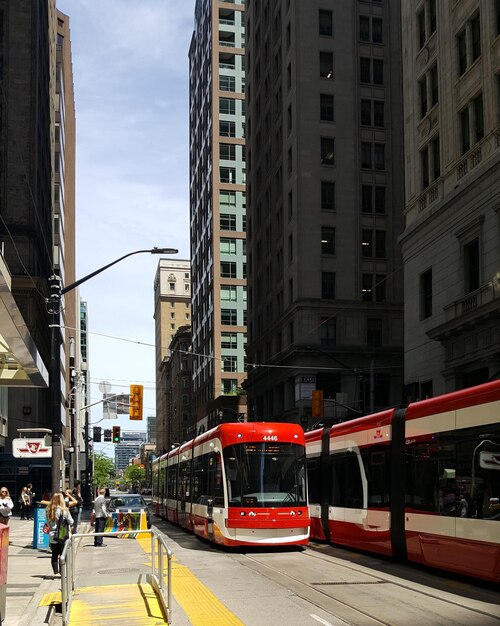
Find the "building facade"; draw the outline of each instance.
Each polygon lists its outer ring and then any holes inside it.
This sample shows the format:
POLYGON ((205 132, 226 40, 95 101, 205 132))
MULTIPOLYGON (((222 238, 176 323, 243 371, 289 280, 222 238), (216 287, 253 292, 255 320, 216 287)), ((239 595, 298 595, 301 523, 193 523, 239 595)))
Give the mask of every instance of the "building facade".
POLYGON ((403 166, 399 2, 284 0, 275 2, 253 2, 247 6, 247 108, 246 135, 247 147, 249 358, 248 390, 251 419, 297 420, 310 427, 324 413, 334 420, 400 403, 403 375, 403 298, 401 260, 396 241, 402 230, 403 166), (312 410, 311 391, 323 391, 323 410, 312 410))
POLYGON ((196 422, 192 409, 192 365, 193 359, 190 351, 191 347, 191 327, 187 325, 179 328, 170 345, 170 356, 164 365, 166 409, 166 432, 157 434, 158 450, 159 454, 169 451, 173 446, 181 444, 194 436, 196 431, 196 422))
POLYGON ((465 0, 459 3, 443 3, 427 0, 402 4, 405 115, 406 171, 405 229, 401 240, 404 263, 405 305, 405 379, 407 399, 422 398, 481 383, 497 376, 500 371, 500 223, 500 6, 499 2, 465 0))
POLYGON ((219 421, 217 404, 238 393, 246 375, 246 243, 245 86, 245 43, 244 4, 210 0, 197 0, 195 10, 195 25, 189 53, 190 69, 190 213, 193 318, 192 323, 194 412, 201 429, 209 428, 219 421))
MULTIPOLYGON (((9 391, 2 393, 2 425, 7 425, 2 456, 15 471, 16 465, 10 456, 12 439, 17 437, 17 428, 51 428, 58 416, 53 416, 48 377, 51 354, 50 318, 46 301, 49 277, 57 273, 65 284, 73 279, 75 263, 74 217, 74 105, 68 18, 56 10, 54 0, 8 2, 1 0, 0 5, 0 238, 2 245, 2 281, 6 288, 1 298, 6 310, 0 313, 0 333, 6 340, 2 354, 2 371, 9 374, 1 384, 9 391)), ((62 324, 76 328, 77 300, 75 294, 66 298, 62 324)), ((66 402, 67 384, 62 386, 60 407, 61 425, 67 441, 69 433, 66 429, 69 417, 66 402)), ((36 475, 24 474, 20 480, 50 484, 45 473, 47 463, 40 462, 36 475)), ((62 349, 58 359, 62 378, 69 381, 69 358, 62 349)), ((13 491, 17 491, 17 477, 13 474, 5 477, 13 491)))
POLYGON ((164 449, 167 432, 167 402, 166 395, 168 391, 165 367, 170 357, 170 345, 178 329, 191 323, 191 272, 190 261, 184 260, 160 259, 154 282, 155 357, 156 385, 156 427, 158 450, 164 449))

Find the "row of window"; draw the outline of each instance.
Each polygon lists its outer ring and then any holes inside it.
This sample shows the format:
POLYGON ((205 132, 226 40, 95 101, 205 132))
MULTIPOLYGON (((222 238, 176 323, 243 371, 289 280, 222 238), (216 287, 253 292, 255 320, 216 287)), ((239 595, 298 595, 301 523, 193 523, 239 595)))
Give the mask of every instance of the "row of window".
MULTIPOLYGON (((377 185, 362 185, 361 192, 361 210, 365 213, 370 213, 385 214, 386 210, 386 190, 385 186, 377 185)), ((335 198, 335 183, 330 181, 321 181, 321 210, 334 211, 336 207, 335 198)))
MULTIPOLYGON (((384 127, 385 123, 385 105, 384 101, 367 99, 361 99, 360 112, 361 125, 365 126, 384 127)), ((335 122, 334 95, 330 94, 320 94, 320 120, 324 122, 335 122)))
MULTIPOLYGON (((367 302, 385 302, 386 298, 386 276, 382 274, 363 273, 361 277, 361 300, 367 302)), ((335 272, 321 272, 321 294, 322 299, 332 300, 336 299, 336 277, 335 272)), ((293 299, 293 292, 291 295, 293 299)))
MULTIPOLYGON (((384 170, 386 166, 385 157, 385 144, 376 142, 361 142, 361 167, 364 169, 369 169, 384 170)), ((322 165, 335 166, 335 139, 331 137, 320 137, 320 160, 322 165)), ((292 155, 291 148, 289 148, 288 155, 288 171, 291 172, 292 162, 292 155)))
MULTIPOLYGON (((383 59, 365 57, 361 57, 359 69, 360 73, 360 82, 367 84, 384 85, 384 63, 383 59)), ((333 52, 329 52, 321 51, 319 61, 319 73, 320 77, 329 80, 334 80, 334 57, 333 52)))

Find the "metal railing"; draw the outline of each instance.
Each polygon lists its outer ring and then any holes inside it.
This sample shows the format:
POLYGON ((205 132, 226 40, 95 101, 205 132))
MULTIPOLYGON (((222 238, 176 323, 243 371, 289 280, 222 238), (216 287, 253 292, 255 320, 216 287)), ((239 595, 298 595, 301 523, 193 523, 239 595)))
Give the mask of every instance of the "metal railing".
POLYGON ((152 572, 147 577, 159 599, 167 619, 167 624, 171 624, 172 596, 172 553, 167 545, 164 537, 155 529, 132 530, 111 532, 74 534, 66 542, 60 558, 62 614, 63 625, 67 626, 75 587, 76 541, 83 538, 96 537, 117 537, 135 534, 150 535, 151 539, 151 548, 152 572), (167 560, 167 580, 165 586, 165 574, 164 559, 166 554, 167 560))

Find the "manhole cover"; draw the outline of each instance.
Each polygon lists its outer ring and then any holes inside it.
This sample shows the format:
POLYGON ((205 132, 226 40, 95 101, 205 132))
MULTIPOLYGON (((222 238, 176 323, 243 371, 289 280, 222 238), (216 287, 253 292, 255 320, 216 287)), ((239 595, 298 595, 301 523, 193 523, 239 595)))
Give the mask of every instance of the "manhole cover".
POLYGON ((118 568, 116 569, 101 570, 97 572, 100 574, 117 574, 140 571, 136 568, 118 568))

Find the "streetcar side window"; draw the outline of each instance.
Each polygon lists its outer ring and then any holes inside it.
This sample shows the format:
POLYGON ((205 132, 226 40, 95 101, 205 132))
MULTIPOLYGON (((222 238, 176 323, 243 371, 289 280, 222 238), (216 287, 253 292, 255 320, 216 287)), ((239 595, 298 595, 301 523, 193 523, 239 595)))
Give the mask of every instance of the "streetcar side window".
POLYGON ((309 500, 310 503, 315 504, 320 503, 320 456, 307 458, 307 476, 309 500))
POLYGON ((410 509, 433 512, 446 516, 500 520, 500 507, 496 508, 496 499, 500 498, 500 424, 490 424, 486 426, 460 429, 455 431, 438 433, 421 437, 406 445, 406 471, 407 483, 406 506, 410 509))
POLYGON ((388 448, 388 444, 380 444, 361 449, 361 454, 367 479, 368 497, 368 506, 374 508, 387 508, 390 504, 389 494, 390 490, 390 477, 389 473, 390 455, 388 448))
POLYGON ((167 474, 167 498, 172 499, 177 499, 177 464, 168 467, 167 474))
POLYGON ((363 490, 358 453, 346 451, 331 455, 331 481, 330 504, 334 506, 349 508, 363 508, 363 490))

